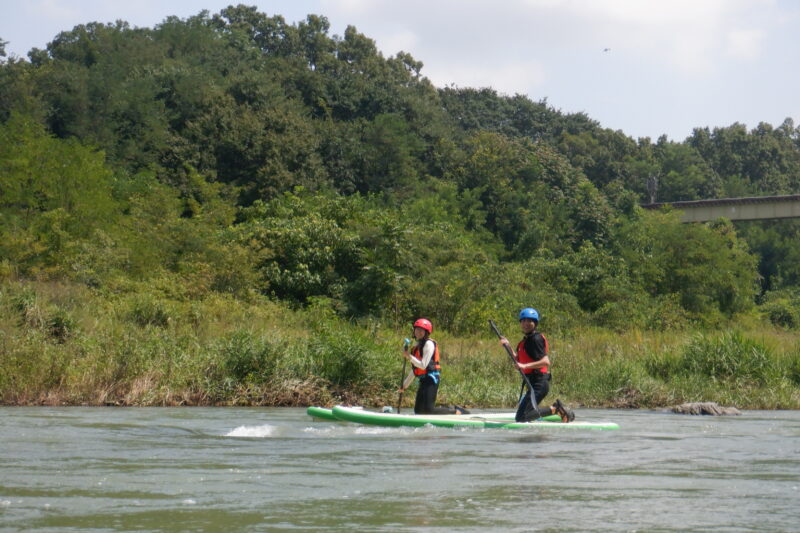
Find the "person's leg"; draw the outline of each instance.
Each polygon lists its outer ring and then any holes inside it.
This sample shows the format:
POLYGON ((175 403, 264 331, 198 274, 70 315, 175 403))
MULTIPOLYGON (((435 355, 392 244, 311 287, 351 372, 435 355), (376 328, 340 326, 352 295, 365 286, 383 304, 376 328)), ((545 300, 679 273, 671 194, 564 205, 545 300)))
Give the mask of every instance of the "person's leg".
POLYGON ((438 391, 438 384, 431 378, 426 376, 419 380, 419 387, 415 407, 415 414, 432 414, 434 411, 436 398, 438 391))
POLYGON ((575 417, 574 413, 571 408, 565 406, 558 398, 551 408, 555 414, 558 414, 561 418, 563 422, 570 422, 574 421, 575 417))
POLYGON ((530 402, 529 399, 529 395, 525 394, 520 400, 518 404, 517 410, 515 414, 515 422, 526 422, 526 413, 529 409, 530 402))
MULTIPOLYGON (((537 403, 541 404, 549 392, 549 381, 546 379, 536 379, 531 381, 533 386, 536 398, 537 403)), ((549 413, 542 412, 542 415, 545 415, 549 413)), ((541 411, 547 411, 546 408, 541 411)))
MULTIPOLYGON (((525 390, 525 394, 515 416, 516 421, 521 422, 529 422, 537 419, 541 416, 546 416, 552 414, 550 408, 540 408, 538 413, 532 404, 529 391, 526 385, 525 390)), ((546 397, 549 391, 549 382, 545 379, 535 379, 531 381, 537 403, 541 403, 544 397, 546 397)))
MULTIPOLYGON (((526 422, 531 420, 527 415, 532 409, 530 401, 530 396, 529 389, 524 385, 522 395, 518 404, 517 410, 515 416, 515 420, 518 422, 526 422)), ((533 419, 537 418, 534 414, 533 419)))
POLYGON ((457 414, 460 410, 463 414, 467 410, 445 407, 436 407, 435 403, 438 392, 438 382, 430 377, 425 377, 420 380, 420 384, 418 394, 418 399, 420 403, 419 410, 415 404, 415 414, 457 414))
POLYGON ((424 402, 425 392, 423 388, 422 380, 420 380, 416 395, 414 409, 414 413, 417 414, 424 412, 424 402))

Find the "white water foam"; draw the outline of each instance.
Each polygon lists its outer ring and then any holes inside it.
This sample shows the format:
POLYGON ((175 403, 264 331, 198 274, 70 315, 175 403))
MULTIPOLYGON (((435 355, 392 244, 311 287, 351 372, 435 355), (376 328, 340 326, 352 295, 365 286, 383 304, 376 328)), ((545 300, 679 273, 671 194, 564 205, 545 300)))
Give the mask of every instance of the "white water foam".
POLYGON ((303 429, 303 432, 315 435, 327 436, 350 435, 373 435, 400 434, 412 434, 418 432, 427 430, 427 428, 395 427, 375 426, 333 425, 325 427, 307 427, 303 429))
POLYGON ((256 426, 241 426, 231 431, 224 436, 228 437, 238 437, 261 438, 271 437, 274 436, 278 428, 275 426, 266 424, 268 425, 256 426))

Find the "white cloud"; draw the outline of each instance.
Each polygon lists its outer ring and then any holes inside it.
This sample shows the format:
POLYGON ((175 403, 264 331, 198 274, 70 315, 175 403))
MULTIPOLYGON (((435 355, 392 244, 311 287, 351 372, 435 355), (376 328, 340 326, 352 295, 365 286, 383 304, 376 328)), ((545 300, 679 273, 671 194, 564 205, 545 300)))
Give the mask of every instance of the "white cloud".
MULTIPOLYGON (((419 36, 413 31, 406 29, 401 29, 396 31, 387 33, 387 34, 376 39, 377 47, 382 50, 385 56, 389 56, 394 55, 398 52, 403 51, 408 52, 415 49, 419 43, 419 36)), ((414 58, 419 60, 421 58, 414 58)))
POLYGON ((609 22, 615 21, 627 24, 646 25, 668 27, 678 24, 706 23, 713 21, 736 7, 740 2, 728 0, 672 0, 668 2, 662 1, 622 0, 603 0, 589 1, 573 0, 568 5, 574 13, 591 13, 609 22))
POLYGON ((728 52, 732 57, 751 61, 756 59, 760 56, 762 42, 764 37, 764 32, 757 29, 751 29, 747 30, 734 30, 729 32, 727 37, 728 47, 728 52))
POLYGON ((712 72, 720 62, 720 56, 726 53, 734 58, 752 60, 758 56, 760 39, 763 32, 758 30, 731 30, 730 28, 774 4, 773 0, 678 0, 662 1, 624 0, 597 0, 593 1, 571 0, 562 5, 575 20, 576 24, 589 34, 593 33, 615 42, 614 47, 639 56, 642 61, 659 64, 684 74, 700 74, 712 72))
POLYGON ((430 71, 425 75, 436 85, 441 87, 453 84, 460 87, 472 87, 476 88, 491 87, 501 93, 512 95, 517 93, 526 94, 544 84, 548 77, 543 66, 537 62, 530 61, 492 65, 478 65, 474 66, 454 64, 439 67, 430 71))
MULTIPOLYGON (((61 0, 39 0, 35 2, 28 2, 25 8, 31 10, 39 16, 48 19, 58 21, 65 20, 70 21, 75 19, 79 15, 79 11, 74 5, 70 5, 61 0)), ((71 29, 71 28, 63 28, 64 30, 71 29)))

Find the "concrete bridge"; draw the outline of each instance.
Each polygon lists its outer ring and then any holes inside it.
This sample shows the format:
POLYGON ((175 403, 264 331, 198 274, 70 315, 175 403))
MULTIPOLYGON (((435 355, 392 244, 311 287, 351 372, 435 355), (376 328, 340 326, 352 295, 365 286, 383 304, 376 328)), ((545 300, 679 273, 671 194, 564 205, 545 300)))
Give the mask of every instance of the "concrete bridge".
POLYGON ((657 209, 669 205, 674 209, 682 212, 681 222, 704 222, 714 220, 722 217, 732 220, 749 220, 791 218, 800 217, 800 194, 793 195, 754 197, 719 199, 644 204, 640 207, 647 209, 657 209))

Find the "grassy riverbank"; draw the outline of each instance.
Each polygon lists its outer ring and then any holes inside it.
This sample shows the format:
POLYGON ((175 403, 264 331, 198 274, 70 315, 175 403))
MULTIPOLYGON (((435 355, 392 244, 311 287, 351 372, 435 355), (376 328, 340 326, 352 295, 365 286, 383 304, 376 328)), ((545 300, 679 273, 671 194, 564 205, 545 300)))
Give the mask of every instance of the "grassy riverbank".
MULTIPOLYGON (((217 295, 200 299, 125 283, 107 288, 101 293, 76 284, 5 282, 0 288, 0 402, 7 405, 263 405, 295 406, 355 402, 370 405, 395 404, 402 365, 399 350, 407 331, 375 323, 352 324, 336 318, 323 302, 298 312, 254 296, 249 302, 217 295)), ((550 400, 559 397, 574 405, 601 407, 661 407, 689 401, 712 401, 745 409, 800 409, 800 335, 796 332, 782 332, 755 321, 748 327, 732 332, 671 331, 667 333, 635 330, 619 333, 592 328, 547 331, 553 351, 554 379, 550 400)), ((440 389, 439 402, 484 407, 513 406, 519 389, 519 379, 488 327, 485 334, 466 337, 435 331, 443 351, 444 382, 440 389)), ((498 323, 511 339, 519 335, 512 317, 498 317, 498 323)), ((413 390, 405 395, 404 404, 413 405, 413 390)))

